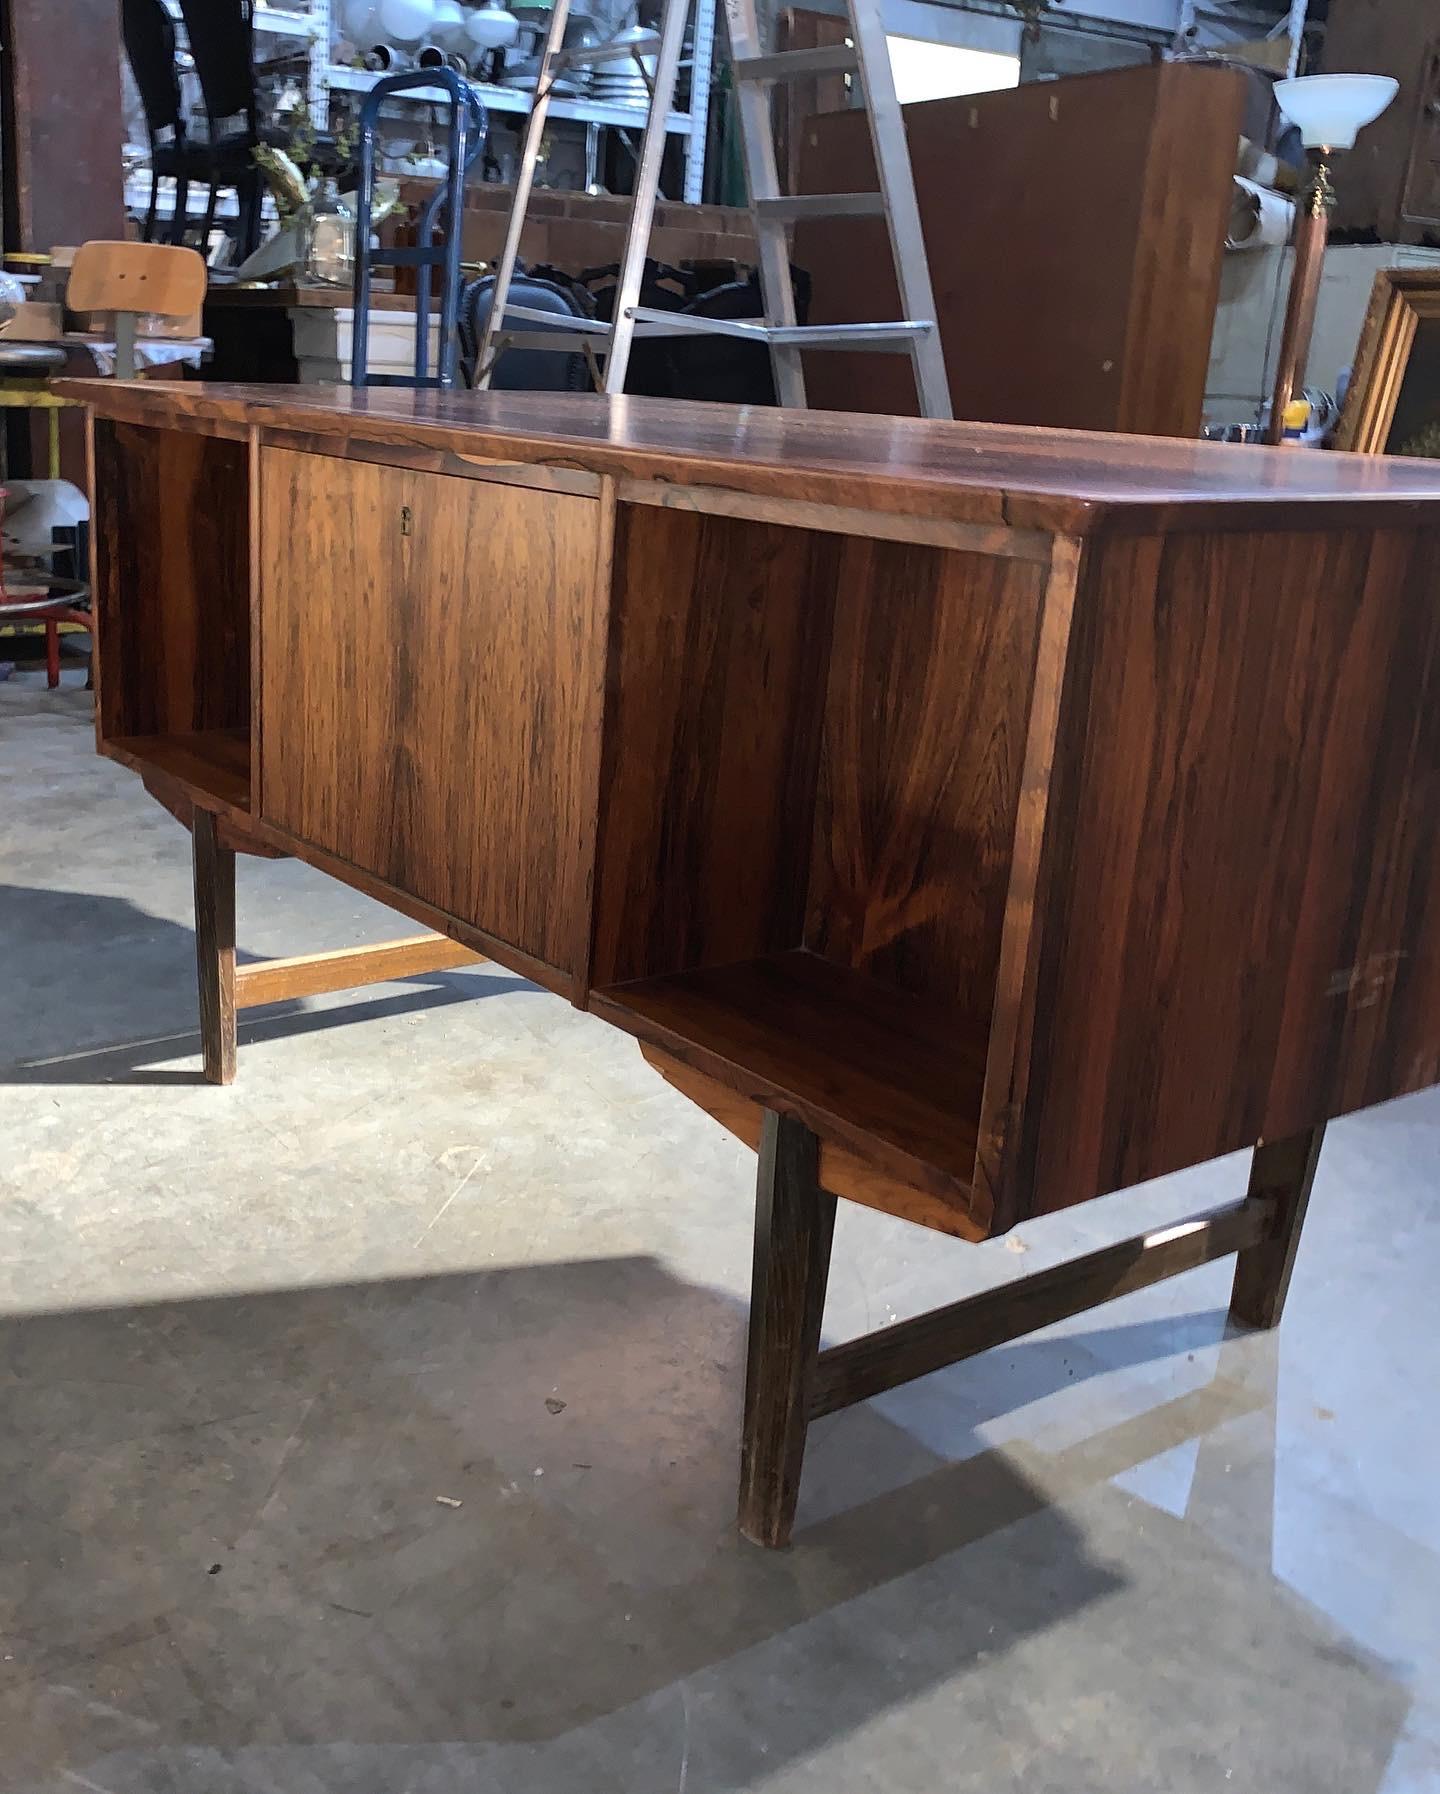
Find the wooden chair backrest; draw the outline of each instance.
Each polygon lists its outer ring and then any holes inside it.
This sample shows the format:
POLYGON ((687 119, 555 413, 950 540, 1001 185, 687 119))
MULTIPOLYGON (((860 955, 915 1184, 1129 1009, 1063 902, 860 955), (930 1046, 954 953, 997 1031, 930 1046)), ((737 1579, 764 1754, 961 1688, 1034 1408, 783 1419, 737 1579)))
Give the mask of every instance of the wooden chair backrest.
POLYGON ((151 243, 93 240, 76 248, 65 299, 70 309, 79 312, 112 311, 180 318, 197 315, 204 300, 208 274, 202 256, 189 248, 151 243))

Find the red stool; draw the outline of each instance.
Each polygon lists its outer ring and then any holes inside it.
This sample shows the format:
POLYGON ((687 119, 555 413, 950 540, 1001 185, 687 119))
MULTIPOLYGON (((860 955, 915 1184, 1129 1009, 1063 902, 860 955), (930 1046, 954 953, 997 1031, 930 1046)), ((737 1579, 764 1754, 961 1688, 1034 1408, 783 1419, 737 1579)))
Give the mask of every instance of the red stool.
MULTIPOLYGON (((59 685, 60 669, 59 624, 75 623, 89 631, 92 626, 88 607, 89 587, 85 582, 59 576, 43 568, 13 566, 0 558, 0 624, 21 620, 42 622, 44 626, 48 688, 53 689, 59 685)), ((0 487, 0 502, 6 496, 0 487)))

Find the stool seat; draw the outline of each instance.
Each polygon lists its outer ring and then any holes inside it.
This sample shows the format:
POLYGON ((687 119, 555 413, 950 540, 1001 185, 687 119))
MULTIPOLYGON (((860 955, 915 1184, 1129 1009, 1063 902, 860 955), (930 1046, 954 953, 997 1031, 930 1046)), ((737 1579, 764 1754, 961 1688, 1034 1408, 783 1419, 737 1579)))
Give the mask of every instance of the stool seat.
POLYGON ((9 374, 43 375, 61 370, 66 365, 67 355, 65 349, 57 346, 0 340, 0 379, 9 374))

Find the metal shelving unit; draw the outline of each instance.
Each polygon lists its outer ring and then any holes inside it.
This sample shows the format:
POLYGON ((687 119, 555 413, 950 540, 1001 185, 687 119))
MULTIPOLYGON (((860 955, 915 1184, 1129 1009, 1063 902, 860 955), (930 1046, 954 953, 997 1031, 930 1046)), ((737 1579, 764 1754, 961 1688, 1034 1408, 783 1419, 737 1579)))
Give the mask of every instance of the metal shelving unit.
POLYGON ((1221 0, 1181 0, 1178 34, 1196 49, 1219 50, 1240 40, 1285 38, 1288 42, 1287 74, 1293 76, 1298 72, 1308 11, 1308 0, 1292 0, 1288 7, 1221 0))
MULTIPOLYGON (((683 200, 698 204, 702 196, 710 85, 715 43, 715 0, 695 0, 693 51, 690 59, 692 100, 689 112, 671 112, 666 130, 686 140, 683 200)), ((604 127, 643 131, 647 111, 644 106, 617 105, 581 96, 574 98, 555 97, 549 104, 550 117, 604 127)), ((319 73, 329 92, 367 93, 382 77, 378 72, 331 64, 319 73)), ((524 115, 530 111, 530 93, 489 83, 475 82, 476 90, 488 110, 497 113, 524 115)), ((441 102, 447 96, 436 88, 402 96, 400 101, 441 102)))
MULTIPOLYGON (((643 106, 612 105, 582 98, 566 99, 556 97, 550 101, 549 112, 552 117, 624 128, 642 128, 647 112, 643 106)), ((525 114, 529 112, 531 96, 528 92, 481 82, 471 82, 487 109, 498 112, 525 114)), ((325 73, 331 90, 367 93, 383 76, 376 72, 332 65, 325 73)), ((396 96, 396 102, 444 103, 449 96, 439 87, 396 96)), ((668 128, 674 133, 689 133, 691 120, 687 114, 671 113, 668 128)))
MULTIPOLYGON (((309 113, 318 129, 328 126, 331 95, 336 92, 367 94, 382 74, 333 63, 334 34, 331 0, 311 0, 309 7, 255 5, 254 17, 256 33, 309 42, 306 90, 309 113)), ((671 113, 666 130, 686 139, 683 200, 698 204, 702 196, 711 80, 715 50, 716 0, 694 0, 690 111, 671 113)), ((647 111, 643 106, 613 105, 582 97, 567 99, 557 98, 550 102, 550 116, 594 126, 642 131, 647 111)), ((487 83, 473 84, 490 112, 524 115, 530 108, 529 94, 487 83)), ((440 103, 447 97, 438 87, 403 96, 396 102, 440 103)), ((164 0, 173 18, 181 19, 179 0, 164 0)))

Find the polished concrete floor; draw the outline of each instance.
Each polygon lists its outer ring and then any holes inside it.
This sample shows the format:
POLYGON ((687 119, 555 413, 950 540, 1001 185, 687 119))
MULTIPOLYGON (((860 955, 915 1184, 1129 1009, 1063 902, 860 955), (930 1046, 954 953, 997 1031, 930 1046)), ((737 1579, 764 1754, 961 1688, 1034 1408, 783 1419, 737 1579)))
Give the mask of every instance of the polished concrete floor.
MULTIPOLYGON (((1440 1785, 1440 1099, 1413 1098, 1331 1128, 1283 1330, 1225 1339, 1226 1265, 1215 1265, 821 1423, 813 1433, 795 1547, 767 1556, 731 1529, 754 1159, 648 1072, 630 1041, 507 974, 483 968, 253 1013, 242 1022, 239 1083, 221 1091, 197 1079, 187 837, 126 772, 93 756, 86 694, 27 676, 0 687, 0 1786, 9 1794, 498 1794, 930 1794, 1421 1794, 1440 1785)), ((1231 1159, 975 1249, 850 1209, 839 1227, 826 1331, 837 1338, 1235 1193, 1246 1167, 1231 1159)), ((386 937, 396 918, 294 863, 242 862, 239 941, 261 955, 386 937)))

